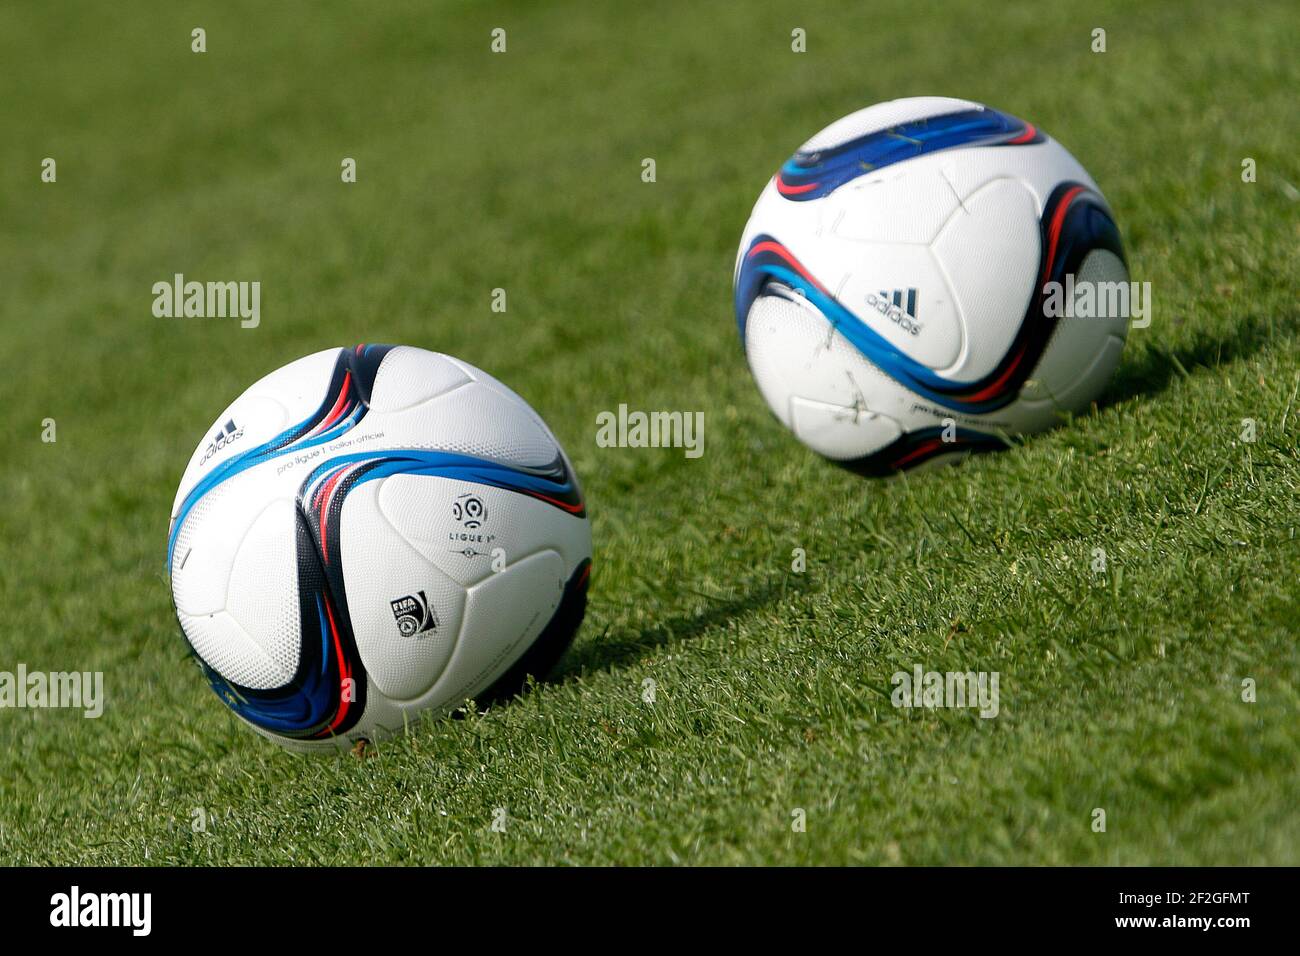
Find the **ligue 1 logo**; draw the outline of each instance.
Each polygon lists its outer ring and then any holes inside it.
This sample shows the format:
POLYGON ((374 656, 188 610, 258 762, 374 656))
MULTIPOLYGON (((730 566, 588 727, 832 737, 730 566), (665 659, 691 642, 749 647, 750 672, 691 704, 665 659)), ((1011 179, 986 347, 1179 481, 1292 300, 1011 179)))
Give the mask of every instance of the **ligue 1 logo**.
POLYGON ((471 493, 467 493, 458 497, 453 503, 453 517, 469 529, 478 529, 486 519, 486 507, 481 498, 471 493))

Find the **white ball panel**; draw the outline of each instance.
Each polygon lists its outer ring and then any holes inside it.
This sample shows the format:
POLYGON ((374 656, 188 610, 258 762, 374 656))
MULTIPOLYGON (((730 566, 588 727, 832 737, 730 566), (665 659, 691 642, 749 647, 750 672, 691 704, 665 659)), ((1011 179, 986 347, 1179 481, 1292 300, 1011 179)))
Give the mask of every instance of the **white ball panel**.
POLYGON ((591 555, 590 523, 544 502, 514 491, 441 477, 396 474, 383 480, 376 502, 389 526, 425 559, 463 587, 476 584, 493 574, 493 553, 500 548, 505 566, 548 547, 559 552, 570 572, 591 555), (468 527, 452 513, 456 501, 470 494, 484 503, 485 512, 478 527, 468 527))
POLYGON ((424 706, 443 708, 454 706, 489 687, 536 638, 551 619, 560 601, 567 578, 565 563, 556 551, 545 551, 525 558, 468 590, 463 626, 452 659, 424 706))
MULTIPOLYGON (((480 369, 453 357, 446 357, 483 386, 494 391, 514 406, 518 415, 528 418, 550 442, 554 451, 564 454, 559 442, 543 419, 522 396, 494 377, 480 369)), ((531 464, 536 465, 549 464, 554 456, 550 456, 545 459, 531 462, 522 460, 513 461, 516 464, 531 464)))
POLYGON ((296 507, 292 499, 282 498, 270 502, 245 533, 231 564, 226 609, 277 666, 280 673, 293 674, 297 668, 301 651, 301 635, 296 544, 296 507))
POLYGON ((988 374, 1003 360, 1023 321, 1037 280, 1041 245, 1038 213, 1033 195, 1018 181, 998 178, 966 198, 962 212, 955 215, 933 243, 933 250, 960 305, 963 347, 953 365, 940 369, 940 374, 955 381, 972 382, 988 374))
POLYGON ((179 485, 172 509, 173 520, 190 490, 219 464, 227 459, 266 442, 315 412, 326 397, 331 375, 340 350, 336 348, 315 353, 292 362, 257 381, 223 411, 206 431, 191 457, 179 485), (232 419, 244 435, 199 465, 214 434, 232 419))
POLYGON ((225 610, 202 615, 189 615, 178 610, 178 618, 193 648, 205 662, 228 680, 253 689, 269 689, 283 686, 291 680, 294 672, 286 669, 269 654, 258 641, 251 635, 225 610))
POLYGON ((376 686, 388 697, 397 701, 414 699, 431 687, 450 659, 460 629, 464 605, 464 591, 401 537, 384 518, 378 500, 382 481, 372 481, 354 487, 347 496, 340 514, 340 546, 349 614, 360 657, 376 686), (401 635, 391 602, 423 592, 437 624, 430 630, 409 636, 401 635))
MULTIPOLYGON (((1118 362, 1127 334, 1128 316, 1093 317, 1063 316, 1058 319, 1052 338, 1022 393, 1027 400, 1050 399, 1062 410, 1080 411, 1104 389, 1118 362)), ((1091 283, 1128 282, 1128 273, 1122 260, 1109 250, 1097 249, 1088 254, 1080 266, 1075 278, 1076 283, 1091 283)))
POLYGON ((556 457, 556 446, 550 434, 534 415, 525 412, 518 398, 510 398, 488 384, 476 381, 456 388, 426 403, 365 420, 368 429, 383 428, 382 448, 435 449, 517 464, 538 466, 551 463, 556 457))
POLYGON ((170 579, 173 601, 177 609, 191 615, 205 614, 226 608, 229 581, 235 555, 244 536, 259 512, 250 510, 235 483, 239 479, 233 479, 205 495, 188 514, 175 542, 170 579))
POLYGON ((227 607, 228 590, 236 555, 246 535, 265 510, 281 500, 292 500, 296 487, 277 477, 271 463, 238 473, 201 497, 187 515, 177 537, 172 559, 171 582, 174 602, 178 608, 193 615, 227 607))
POLYGON ((1102 394, 1120 360, 1125 342, 1120 336, 1108 335, 1096 348, 1093 359, 1077 372, 1073 383, 1060 389, 1058 393, 1049 395, 1045 387, 1023 388, 1020 398, 1002 413, 1012 419, 1014 430, 1026 434, 1041 431, 1060 424, 1064 412, 1080 413, 1102 394))
POLYGON ((370 400, 371 413, 385 413, 406 409, 430 400, 472 380, 459 366, 444 355, 410 347, 394 347, 384 356, 376 376, 370 400))
POLYGON ((229 491, 225 488, 219 487, 201 499, 190 512, 176 539, 170 573, 170 584, 174 604, 177 610, 192 615, 206 614, 224 608, 231 561, 237 541, 224 556, 206 545, 200 530, 207 522, 206 516, 229 491), (204 545, 195 551, 196 542, 204 545))
POLYGON ((1083 167, 1065 148, 1049 137, 1044 142, 1010 147, 976 147, 936 153, 915 162, 932 162, 940 165, 958 193, 965 200, 995 179, 1011 179, 1019 182, 1034 195, 1036 211, 1040 216, 1052 191, 1062 182, 1078 182, 1098 192, 1096 185, 1083 167))
MULTIPOLYGON (((818 264, 814 274, 833 275, 837 284, 832 287, 838 300, 864 324, 905 355, 931 368, 944 368, 954 364, 961 352, 965 338, 954 294, 934 253, 924 245, 873 243, 838 244, 835 249, 837 262, 832 266, 830 256, 820 255, 812 261, 818 264), (908 290, 916 290, 915 316, 906 313, 908 290), (902 308, 893 307, 891 297, 895 291, 901 292, 902 308)), ((824 253, 828 244, 822 244, 818 253, 824 253)))
POLYGON ((902 163, 886 166, 877 172, 865 174, 843 185, 826 198, 831 234, 843 240, 899 243, 930 243, 959 206, 959 196, 935 164, 902 163))
POLYGON ((852 345, 834 330, 819 311, 797 296, 765 295, 756 300, 747 319, 746 353, 758 387, 777 417, 813 450, 835 459, 849 459, 867 455, 897 437, 895 413, 906 408, 908 392, 870 363, 852 345))
POLYGON ((792 427, 790 398, 800 393, 801 383, 811 377, 820 350, 831 347, 832 330, 828 322, 812 307, 796 296, 787 297, 768 294, 756 298, 747 316, 744 342, 748 361, 759 390, 775 415, 787 428, 792 427))
POLYGON ((829 459, 839 461, 856 459, 872 453, 886 446, 901 436, 902 430, 898 423, 889 417, 868 411, 793 397, 790 401, 793 433, 804 443, 829 459))

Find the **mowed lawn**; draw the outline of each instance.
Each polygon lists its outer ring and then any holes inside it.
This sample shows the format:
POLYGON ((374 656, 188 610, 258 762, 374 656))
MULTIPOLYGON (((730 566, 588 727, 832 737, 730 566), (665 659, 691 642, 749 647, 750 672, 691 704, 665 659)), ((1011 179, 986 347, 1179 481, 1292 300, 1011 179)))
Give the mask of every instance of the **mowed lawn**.
POLYGON ((1300 583, 1300 361, 1295 6, 1174 1, 1075 9, 969 3, 774 4, 8 4, 0 14, 0 408, 0 669, 103 671, 107 704, 99 720, 64 710, 0 709, 0 863, 1300 864, 1300 583), (162 569, 169 508, 185 460, 212 418, 254 379, 307 352, 364 341, 410 344, 456 354, 508 382, 547 419, 577 466, 594 523, 595 569, 587 623, 553 679, 512 703, 458 720, 432 720, 365 757, 295 757, 250 732, 217 701, 184 651, 162 569), (1154 322, 1132 333, 1118 376, 1094 412, 1000 455, 890 481, 860 479, 806 452, 767 411, 748 373, 731 313, 730 282, 738 235, 766 178, 815 129, 868 103, 923 93, 974 98, 1033 121, 1068 147, 1103 187, 1124 233, 1134 278, 1152 283, 1154 322), (154 318, 152 284, 173 277, 261 282, 261 324, 154 318), (597 447, 596 416, 619 407, 704 411, 705 453, 597 447), (890 675, 915 669, 999 673, 1000 713, 894 708, 890 675), (206 29, 207 53, 190 52, 193 28, 206 29), (356 159, 357 183, 340 182, 343 159, 356 159), (57 161, 57 182, 40 182, 43 158, 57 161), (807 31, 807 53, 791 52, 792 29, 807 31), (496 27, 506 29, 506 53, 489 50, 496 27), (495 288, 507 290, 507 312, 490 310, 495 288))

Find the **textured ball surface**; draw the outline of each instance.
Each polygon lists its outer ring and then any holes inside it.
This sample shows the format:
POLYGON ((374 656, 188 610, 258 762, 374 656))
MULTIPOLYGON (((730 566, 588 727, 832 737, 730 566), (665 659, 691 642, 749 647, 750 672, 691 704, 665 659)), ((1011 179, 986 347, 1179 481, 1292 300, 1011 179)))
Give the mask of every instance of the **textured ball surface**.
POLYGON ((519 396, 483 372, 454 358, 414 348, 366 345, 325 351, 297 360, 254 384, 219 416, 191 457, 174 502, 167 556, 174 605, 186 639, 219 697, 259 732, 294 749, 342 747, 398 732, 422 711, 446 712, 468 699, 510 694, 530 673, 540 678, 561 654, 583 617, 591 553, 590 529, 580 489, 567 458, 546 425, 519 396))
POLYGON ((761 393, 778 418, 813 450, 862 472, 886 473, 944 456, 1003 446, 1001 435, 1038 432, 1098 397, 1118 362, 1127 332, 1127 315, 1061 317, 1045 305, 1054 282, 1128 283, 1119 231, 1095 183, 1068 151, 1030 124, 969 101, 923 96, 879 104, 842 118, 811 138, 781 169, 760 195, 742 237, 734 275, 736 316, 750 366, 761 393))

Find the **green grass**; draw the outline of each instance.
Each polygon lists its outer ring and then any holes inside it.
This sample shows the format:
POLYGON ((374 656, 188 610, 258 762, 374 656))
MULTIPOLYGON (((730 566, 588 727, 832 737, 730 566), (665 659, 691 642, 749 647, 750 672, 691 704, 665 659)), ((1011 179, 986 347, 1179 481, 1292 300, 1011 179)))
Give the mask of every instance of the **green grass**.
POLYGON ((710 6, 702 4, 323 4, 7 5, 0 18, 0 343, 7 361, 0 379, 0 669, 103 670, 109 703, 99 721, 55 710, 0 710, 0 863, 958 863, 1299 864, 1300 605, 1300 346, 1294 6, 1182 1, 1072 9, 976 3, 710 6), (512 703, 462 720, 432 721, 363 759, 292 756, 238 725, 186 659, 161 569, 171 496, 200 429, 252 380, 308 351, 360 341, 401 342, 456 354, 510 383, 550 422, 583 479, 594 526, 596 570, 587 622, 554 679, 512 703), (1154 325, 1132 333, 1117 379, 1095 411, 1006 453, 888 482, 861 480, 805 452, 766 411, 745 367, 730 312, 730 272, 741 227, 762 184, 799 142, 829 120, 871 102, 927 92, 970 97, 1030 118, 1069 147, 1103 187, 1124 231, 1134 277, 1153 283, 1154 325), (173 275, 262 281, 262 326, 153 318, 151 284, 173 275), (596 447, 595 415, 618 406, 705 410, 706 454, 596 447), (890 674, 914 667, 1001 673, 1001 715, 892 708, 890 674), (508 29, 508 54, 489 54, 489 30, 508 29), (188 51, 193 26, 208 30, 207 54, 188 51), (357 158, 359 182, 340 183, 342 157, 357 158), (509 313, 489 311, 492 288, 508 289, 509 313), (58 160, 57 184, 38 181, 43 157, 58 160), (793 27, 808 30, 808 53, 789 52, 793 27), (1089 52, 1095 26, 1108 29, 1108 53, 1089 52), (642 158, 657 159, 658 183, 640 181, 642 158), (1240 181, 1245 156, 1258 161, 1258 182, 1240 181), (45 417, 57 420, 57 444, 39 440, 45 417), (807 572, 791 573, 792 549, 807 550, 807 572), (1257 442, 1239 441, 1243 418, 1257 421, 1257 442), (206 833, 189 829, 195 807, 210 816, 206 833), (807 832, 791 832, 794 808, 807 811, 807 832), (490 830, 496 807, 509 813, 505 833, 490 830), (1107 810, 1107 833, 1091 831, 1096 807, 1107 810), (1242 679, 1256 681, 1257 702, 1241 701, 1242 679), (1090 570, 1096 547, 1109 556, 1105 574, 1090 570))

